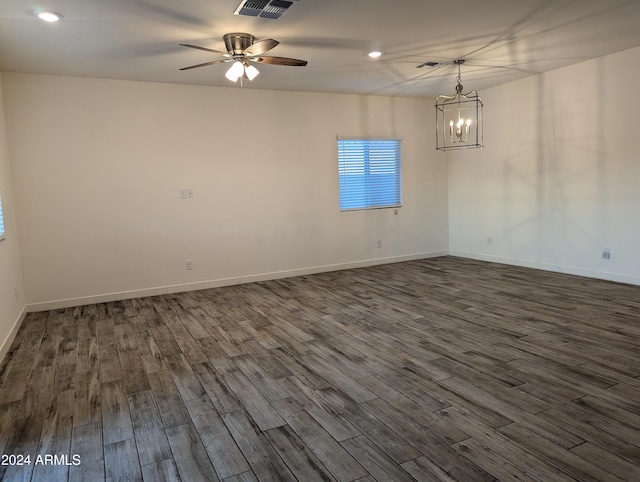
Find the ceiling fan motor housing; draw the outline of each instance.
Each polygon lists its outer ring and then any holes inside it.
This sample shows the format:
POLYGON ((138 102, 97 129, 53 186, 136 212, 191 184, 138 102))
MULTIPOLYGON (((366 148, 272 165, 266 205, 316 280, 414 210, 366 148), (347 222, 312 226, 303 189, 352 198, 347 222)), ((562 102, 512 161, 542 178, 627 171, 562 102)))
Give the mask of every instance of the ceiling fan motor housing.
POLYGON ((224 35, 223 38, 227 51, 235 55, 240 55, 245 49, 249 47, 254 43, 255 39, 252 35, 245 33, 230 33, 224 35))

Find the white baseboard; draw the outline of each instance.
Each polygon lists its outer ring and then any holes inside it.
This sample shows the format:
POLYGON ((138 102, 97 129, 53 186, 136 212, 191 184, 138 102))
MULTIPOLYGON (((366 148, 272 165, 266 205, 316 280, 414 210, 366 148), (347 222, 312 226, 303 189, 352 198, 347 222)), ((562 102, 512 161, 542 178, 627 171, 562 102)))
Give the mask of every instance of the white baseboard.
POLYGON ((459 251, 451 251, 449 255, 466 258, 530 268, 562 273, 617 282, 636 285, 640 285, 640 276, 593 270, 578 267, 518 259, 487 255, 469 252, 459 251))
POLYGON ((12 327, 0 346, 0 361, 1 363, 8 352, 22 324, 27 313, 27 309, 25 305, 17 318, 12 327))
POLYGON ((263 281, 306 275, 386 264, 444 256, 449 255, 447 250, 422 253, 384 258, 380 258, 344 263, 301 268, 297 269, 204 281, 127 291, 95 295, 84 297, 48 301, 28 304, 26 308, 26 312, 33 312, 51 310, 100 303, 124 300, 128 299, 206 289, 263 281))

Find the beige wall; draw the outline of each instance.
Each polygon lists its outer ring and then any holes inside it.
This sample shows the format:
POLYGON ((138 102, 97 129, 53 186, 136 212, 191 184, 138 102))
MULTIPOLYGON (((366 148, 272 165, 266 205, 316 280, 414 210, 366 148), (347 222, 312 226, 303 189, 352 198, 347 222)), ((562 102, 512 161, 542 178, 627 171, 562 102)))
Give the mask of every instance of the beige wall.
POLYGON ((637 128, 640 123, 640 101, 628 90, 640 82, 640 49, 633 49, 483 91, 485 106, 485 149, 445 154, 433 152, 433 109, 431 100, 227 89, 6 73, 1 78, 7 127, 0 121, 0 190, 5 208, 7 240, 0 248, 0 342, 10 339, 25 307, 37 309, 209 286, 447 253, 640 284, 640 223, 640 165, 637 154, 637 128), (402 136, 404 203, 397 216, 390 210, 344 213, 338 211, 335 135, 402 136), (194 188, 194 199, 179 200, 179 189, 194 188), (611 260, 601 259, 603 247, 611 248, 611 260), (184 259, 193 259, 194 271, 184 270, 184 259))
POLYGON ((6 234, 6 240, 0 244, 0 361, 3 358, 20 324, 24 311, 24 299, 22 287, 19 246, 14 211, 14 204, 11 180, 11 170, 9 161, 3 100, 3 92, 2 77, 0 77, 0 196, 2 196, 2 203, 6 234))
POLYGON ((420 99, 261 91, 248 88, 219 88, 4 73, 5 99, 26 299, 31 310, 176 290, 188 289, 443 254, 448 251, 447 200, 447 167, 445 158, 433 151, 433 117, 431 101, 420 99), (402 137, 404 206, 400 209, 340 213, 338 202, 336 135, 398 136, 402 137), (179 190, 194 188, 195 198, 179 200, 179 190), (193 260, 193 271, 185 271, 185 259, 193 260))
POLYGON ((640 99, 633 91, 640 83, 640 47, 515 82, 482 92, 485 108, 485 150, 451 154, 449 167, 450 249, 452 254, 626 282, 640 284, 640 163, 638 158, 640 115, 640 99), (611 260, 602 259, 602 251, 607 246, 611 251, 611 260))

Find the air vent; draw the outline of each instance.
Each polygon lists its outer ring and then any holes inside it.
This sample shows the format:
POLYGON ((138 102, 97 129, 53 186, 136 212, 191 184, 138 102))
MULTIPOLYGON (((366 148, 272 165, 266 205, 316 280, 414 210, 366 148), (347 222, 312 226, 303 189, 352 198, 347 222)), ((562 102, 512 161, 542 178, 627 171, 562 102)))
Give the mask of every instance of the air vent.
POLYGON ((278 0, 243 0, 233 13, 236 15, 240 15, 276 19, 280 18, 296 1, 278 0))
POLYGON ((430 67, 434 67, 442 64, 440 62, 428 61, 417 66, 417 68, 422 68, 426 66, 430 67))

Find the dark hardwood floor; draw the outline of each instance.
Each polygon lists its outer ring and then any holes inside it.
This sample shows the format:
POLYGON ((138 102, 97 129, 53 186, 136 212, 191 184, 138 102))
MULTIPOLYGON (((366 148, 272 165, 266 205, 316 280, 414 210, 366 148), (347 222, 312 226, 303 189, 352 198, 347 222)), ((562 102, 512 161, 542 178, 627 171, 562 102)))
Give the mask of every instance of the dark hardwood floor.
POLYGON ((640 287, 457 258, 446 257, 229 287, 28 314, 0 370, 0 474, 3 480, 54 480, 313 481, 434 481, 536 480, 543 481, 640 481, 640 287))

